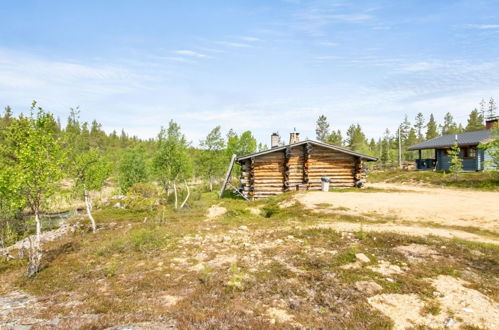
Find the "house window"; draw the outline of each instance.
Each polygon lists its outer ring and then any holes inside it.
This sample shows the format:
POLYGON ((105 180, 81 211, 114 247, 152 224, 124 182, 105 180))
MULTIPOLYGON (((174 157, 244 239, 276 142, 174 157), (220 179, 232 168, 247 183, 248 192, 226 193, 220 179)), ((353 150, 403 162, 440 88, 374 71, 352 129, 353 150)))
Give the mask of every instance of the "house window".
POLYGON ((464 158, 476 158, 476 148, 471 147, 469 148, 464 149, 464 158))

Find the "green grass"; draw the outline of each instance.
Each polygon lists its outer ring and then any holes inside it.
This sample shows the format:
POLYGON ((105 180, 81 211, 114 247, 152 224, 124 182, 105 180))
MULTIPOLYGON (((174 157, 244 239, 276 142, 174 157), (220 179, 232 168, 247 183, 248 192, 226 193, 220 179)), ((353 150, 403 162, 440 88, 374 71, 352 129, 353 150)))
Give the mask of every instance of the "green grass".
POLYGON ((389 170, 385 171, 374 171, 369 174, 368 181, 373 182, 404 183, 411 183, 411 182, 428 184, 449 187, 465 189, 471 189, 487 191, 499 191, 499 171, 465 172, 460 173, 457 179, 451 174, 443 172, 423 171, 414 171, 389 170))

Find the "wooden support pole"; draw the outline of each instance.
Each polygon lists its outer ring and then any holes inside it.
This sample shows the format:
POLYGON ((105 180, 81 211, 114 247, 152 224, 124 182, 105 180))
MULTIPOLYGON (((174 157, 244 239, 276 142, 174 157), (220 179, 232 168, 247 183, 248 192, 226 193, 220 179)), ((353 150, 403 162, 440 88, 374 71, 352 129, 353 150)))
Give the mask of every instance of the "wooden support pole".
POLYGON ((225 179, 223 183, 219 194, 219 198, 222 198, 224 192, 228 182, 230 181, 230 178, 233 166, 237 157, 237 155, 235 154, 233 154, 228 168, 226 174, 225 179))

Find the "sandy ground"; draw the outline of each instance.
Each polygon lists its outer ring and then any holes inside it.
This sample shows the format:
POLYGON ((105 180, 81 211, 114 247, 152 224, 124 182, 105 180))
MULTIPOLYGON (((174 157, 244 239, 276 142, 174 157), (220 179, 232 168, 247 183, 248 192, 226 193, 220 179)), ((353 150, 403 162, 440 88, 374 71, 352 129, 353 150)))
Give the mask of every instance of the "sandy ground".
POLYGON ((469 226, 496 232, 499 232, 499 193, 427 187, 390 184, 371 184, 370 187, 386 189, 386 192, 312 192, 297 195, 296 198, 308 208, 319 208, 326 211, 330 209, 347 208, 347 212, 353 214, 375 214, 412 222, 416 223, 429 222, 447 226, 469 226), (390 193, 389 189, 403 190, 390 193))

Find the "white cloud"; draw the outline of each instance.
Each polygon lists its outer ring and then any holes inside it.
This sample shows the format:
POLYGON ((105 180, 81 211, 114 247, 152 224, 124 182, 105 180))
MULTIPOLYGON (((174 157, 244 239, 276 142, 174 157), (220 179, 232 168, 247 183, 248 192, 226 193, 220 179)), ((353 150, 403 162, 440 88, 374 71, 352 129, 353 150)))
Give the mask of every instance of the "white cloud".
POLYGON ((261 41, 261 39, 256 37, 246 36, 242 36, 244 37, 240 37, 240 39, 248 42, 254 42, 261 41))
POLYGON ((322 41, 317 43, 320 44, 318 45, 329 47, 335 47, 339 45, 339 44, 335 42, 326 41, 322 41))
POLYGON ((195 51, 189 50, 177 50, 173 52, 179 55, 192 57, 199 58, 207 58, 211 56, 209 56, 195 51))
POLYGON ((252 47, 252 45, 245 43, 236 42, 220 41, 215 42, 220 45, 225 46, 237 48, 248 48, 252 47))
POLYGON ((499 24, 469 24, 468 27, 485 30, 498 29, 499 29, 499 24))

